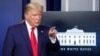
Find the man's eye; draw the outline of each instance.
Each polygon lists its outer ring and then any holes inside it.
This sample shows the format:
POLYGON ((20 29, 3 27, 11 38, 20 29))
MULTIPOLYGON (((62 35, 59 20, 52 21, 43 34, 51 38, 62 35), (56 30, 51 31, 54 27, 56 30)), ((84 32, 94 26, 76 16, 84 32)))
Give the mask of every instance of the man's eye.
POLYGON ((31 15, 34 16, 38 16, 36 15, 31 15))

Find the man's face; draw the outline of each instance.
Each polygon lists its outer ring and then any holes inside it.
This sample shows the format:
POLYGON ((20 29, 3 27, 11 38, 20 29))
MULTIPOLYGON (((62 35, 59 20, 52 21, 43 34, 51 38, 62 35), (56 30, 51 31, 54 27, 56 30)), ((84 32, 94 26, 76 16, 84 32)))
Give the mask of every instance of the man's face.
POLYGON ((40 25, 41 21, 41 16, 42 12, 38 10, 32 10, 28 11, 26 14, 25 12, 25 17, 28 22, 32 27, 36 27, 40 25))

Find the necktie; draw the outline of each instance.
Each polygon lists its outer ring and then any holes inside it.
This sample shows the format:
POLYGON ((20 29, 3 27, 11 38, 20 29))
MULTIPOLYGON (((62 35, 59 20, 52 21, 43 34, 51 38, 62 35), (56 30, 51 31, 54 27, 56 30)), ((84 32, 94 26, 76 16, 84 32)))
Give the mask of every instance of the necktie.
POLYGON ((36 40, 36 38, 34 32, 34 28, 32 28, 31 31, 31 40, 32 52, 33 56, 38 56, 38 44, 36 40))

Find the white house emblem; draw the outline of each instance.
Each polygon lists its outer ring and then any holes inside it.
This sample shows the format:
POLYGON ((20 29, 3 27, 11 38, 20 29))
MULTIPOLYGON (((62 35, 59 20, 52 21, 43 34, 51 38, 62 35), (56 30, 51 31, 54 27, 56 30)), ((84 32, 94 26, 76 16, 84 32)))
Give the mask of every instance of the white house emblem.
POLYGON ((65 32, 58 32, 57 37, 59 41, 61 46, 96 46, 96 32, 84 32, 83 30, 79 29, 78 30, 76 26, 75 28, 68 30, 65 32))

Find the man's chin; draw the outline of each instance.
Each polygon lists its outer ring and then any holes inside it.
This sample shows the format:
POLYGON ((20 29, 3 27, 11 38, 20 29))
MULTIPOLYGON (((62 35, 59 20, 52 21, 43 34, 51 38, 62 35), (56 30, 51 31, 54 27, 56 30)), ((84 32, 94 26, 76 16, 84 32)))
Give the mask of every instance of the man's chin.
POLYGON ((36 24, 35 26, 37 27, 41 24, 36 24))

